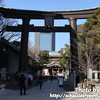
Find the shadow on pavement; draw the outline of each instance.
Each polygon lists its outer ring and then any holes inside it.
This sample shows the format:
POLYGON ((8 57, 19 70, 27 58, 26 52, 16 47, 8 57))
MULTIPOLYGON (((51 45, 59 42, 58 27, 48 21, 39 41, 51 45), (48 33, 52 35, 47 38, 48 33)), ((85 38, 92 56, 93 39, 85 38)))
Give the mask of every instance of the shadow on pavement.
POLYGON ((74 89, 70 86, 68 81, 64 81, 63 86, 63 87, 66 92, 70 91, 74 91, 74 89))

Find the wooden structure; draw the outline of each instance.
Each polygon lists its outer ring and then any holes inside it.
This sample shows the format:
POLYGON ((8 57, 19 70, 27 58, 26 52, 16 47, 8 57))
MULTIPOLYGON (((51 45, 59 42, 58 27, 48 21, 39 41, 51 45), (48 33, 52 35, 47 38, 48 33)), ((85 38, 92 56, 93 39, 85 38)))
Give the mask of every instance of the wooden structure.
POLYGON ((46 75, 50 75, 52 72, 53 75, 57 75, 61 74, 64 75, 64 68, 61 68, 61 67, 58 61, 57 61, 61 56, 61 54, 57 52, 53 51, 50 51, 49 54, 49 64, 45 64, 46 67, 43 68, 43 73, 46 75))
MULTIPOLYGON (((18 32, 22 32, 21 41, 21 49, 20 53, 19 68, 18 70, 20 71, 24 71, 25 72, 27 68, 26 65, 27 67, 27 55, 28 39, 28 33, 31 32, 70 32, 70 36, 71 52, 72 56, 71 57, 72 61, 71 59, 71 66, 73 69, 79 65, 75 64, 79 62, 77 61, 79 60, 75 59, 76 58, 78 58, 78 54, 77 37, 77 25, 76 23, 77 19, 88 19, 98 8, 87 9, 79 10, 63 11, 43 11, 27 10, 14 9, 8 8, 0 7, 0 13, 1 13, 3 17, 8 18, 22 19, 22 25, 14 26, 6 26, 6 31, 18 32), (46 27, 38 26, 30 25, 29 22, 31 19, 45 19, 45 16, 49 16, 46 18, 53 16, 54 21, 56 19, 69 19, 69 25, 65 25, 64 27, 60 26, 62 27, 55 27, 55 25, 52 29, 52 27, 47 27, 48 28, 44 29, 46 27), (74 56, 76 57, 74 58, 73 56, 74 56), (75 60, 76 63, 74 63, 75 60)), ((50 22, 49 25, 51 25, 50 22)))

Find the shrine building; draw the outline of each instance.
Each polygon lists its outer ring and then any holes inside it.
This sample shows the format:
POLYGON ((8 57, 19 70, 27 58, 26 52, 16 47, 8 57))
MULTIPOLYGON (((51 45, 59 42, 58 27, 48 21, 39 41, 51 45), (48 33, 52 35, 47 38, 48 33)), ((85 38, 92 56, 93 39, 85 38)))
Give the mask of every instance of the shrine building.
POLYGON ((50 75, 52 73, 54 75, 59 75, 57 76, 62 75, 63 77, 64 73, 64 68, 61 68, 60 64, 59 64, 58 60, 61 56, 61 54, 55 51, 50 51, 49 54, 49 61, 50 63, 49 64, 45 64, 46 67, 43 68, 43 74, 46 75, 50 75))

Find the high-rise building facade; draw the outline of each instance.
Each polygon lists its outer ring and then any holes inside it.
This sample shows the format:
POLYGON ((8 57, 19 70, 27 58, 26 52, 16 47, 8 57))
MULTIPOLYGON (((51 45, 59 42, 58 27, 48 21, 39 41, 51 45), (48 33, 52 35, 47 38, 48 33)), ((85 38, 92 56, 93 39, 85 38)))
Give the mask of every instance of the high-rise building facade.
POLYGON ((35 47, 39 49, 40 50, 44 50, 55 51, 55 33, 53 32, 48 33, 42 32, 36 32, 35 35, 35 47))

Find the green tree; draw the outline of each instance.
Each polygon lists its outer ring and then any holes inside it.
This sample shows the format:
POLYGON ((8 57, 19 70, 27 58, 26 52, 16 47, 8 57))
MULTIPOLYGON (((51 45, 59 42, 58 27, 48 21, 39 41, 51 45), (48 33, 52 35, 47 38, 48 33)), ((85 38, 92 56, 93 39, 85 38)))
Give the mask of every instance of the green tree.
POLYGON ((61 58, 59 58, 59 61, 58 59, 60 66, 61 64, 62 69, 63 68, 66 66, 68 70, 69 68, 68 69, 69 65, 68 67, 70 60, 70 46, 67 44, 65 44, 65 48, 61 48, 60 51, 57 51, 61 54, 61 58))
POLYGON ((82 33, 78 33, 78 43, 79 59, 79 63, 80 71, 84 73, 87 77, 88 79, 88 70, 91 65, 93 65, 95 69, 96 68, 98 67, 100 63, 99 64, 100 60, 99 62, 100 56, 100 8, 87 20, 88 21, 83 24, 83 28, 84 32, 82 33))
POLYGON ((33 74, 37 72, 39 69, 39 64, 37 60, 33 59, 31 63, 30 63, 32 67, 31 68, 32 73, 33 71, 33 74))
POLYGON ((43 64, 48 64, 49 62, 48 58, 49 60, 49 51, 48 50, 44 50, 39 52, 41 53, 38 55, 38 57, 39 65, 43 67, 45 65, 43 64))

